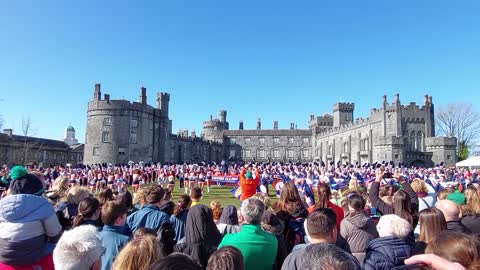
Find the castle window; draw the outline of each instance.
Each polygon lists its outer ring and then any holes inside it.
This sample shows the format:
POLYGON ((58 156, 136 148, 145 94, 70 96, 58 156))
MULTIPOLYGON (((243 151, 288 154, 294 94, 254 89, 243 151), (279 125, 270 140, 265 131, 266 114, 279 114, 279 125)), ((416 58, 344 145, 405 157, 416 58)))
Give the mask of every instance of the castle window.
POLYGON ((394 156, 395 159, 398 159, 399 157, 398 153, 397 155, 396 153, 394 156))
POLYGON ((105 143, 109 143, 110 141, 110 132, 103 132, 102 135, 102 142, 105 143))
POLYGON ((280 158, 280 151, 278 149, 274 149, 273 152, 273 157, 277 159, 280 158))
POLYGON ((236 138, 230 138, 230 140, 232 144, 236 144, 236 138))
POLYGON ((308 144, 309 142, 309 138, 307 137, 303 137, 302 139, 304 144, 308 144))
POLYGON ((118 155, 125 155, 126 149, 124 148, 118 148, 118 155))
POLYGON ((265 144, 265 138, 263 137, 259 137, 259 144, 265 144))
POLYGON ((244 139, 246 144, 250 144, 251 140, 251 138, 249 137, 245 137, 244 139))
POLYGON ((99 156, 99 148, 97 147, 93 147, 93 156, 99 156))
POLYGON ((251 158, 251 150, 247 149, 245 151, 245 158, 251 158))
POLYGON ((451 160, 451 155, 447 155, 447 160, 451 160))
POLYGON ((308 158, 309 154, 309 150, 305 149, 302 149, 302 158, 308 158))
POLYGON ((347 142, 346 141, 343 145, 343 152, 345 153, 349 153, 349 143, 347 142))
POLYGON ((329 155, 333 155, 333 148, 334 150, 333 145, 330 145, 328 148, 328 153, 329 155))
POLYGON ((294 151, 292 149, 288 149, 287 148, 286 153, 287 158, 292 159, 294 156, 294 151))
POLYGON ((294 142, 294 138, 292 137, 288 137, 288 144, 293 144, 294 142))
POLYGON ((359 150, 364 151, 370 150, 369 149, 369 143, 368 138, 364 138, 366 139, 362 139, 361 142, 360 147, 361 149, 359 150))
POLYGON ((130 126, 133 128, 137 128, 138 123, 137 120, 131 120, 130 122, 130 126))
POLYGON ((263 149, 259 149, 258 152, 258 158, 263 159, 265 158, 265 150, 263 149))
POLYGON ((53 155, 53 159, 56 160, 57 158, 57 153, 54 153, 53 155))
POLYGON ((279 137, 273 137, 273 143, 275 144, 279 144, 279 137))
POLYGON ((111 126, 111 118, 110 117, 106 117, 105 119, 104 117, 103 124, 105 126, 111 126))
POLYGON ((70 161, 74 161, 75 159, 73 155, 70 157, 70 161))
POLYGON ((132 144, 136 144, 137 142, 137 137, 136 135, 138 134, 130 134, 130 143, 132 144))

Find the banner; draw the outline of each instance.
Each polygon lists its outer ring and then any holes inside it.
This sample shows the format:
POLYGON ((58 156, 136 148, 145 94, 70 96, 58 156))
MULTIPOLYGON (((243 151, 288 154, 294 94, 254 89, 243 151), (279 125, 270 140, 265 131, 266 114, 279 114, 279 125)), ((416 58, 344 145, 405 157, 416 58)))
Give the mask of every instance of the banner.
POLYGON ((212 184, 230 186, 238 186, 239 177, 238 175, 234 175, 228 176, 228 175, 226 176, 212 176, 212 184))

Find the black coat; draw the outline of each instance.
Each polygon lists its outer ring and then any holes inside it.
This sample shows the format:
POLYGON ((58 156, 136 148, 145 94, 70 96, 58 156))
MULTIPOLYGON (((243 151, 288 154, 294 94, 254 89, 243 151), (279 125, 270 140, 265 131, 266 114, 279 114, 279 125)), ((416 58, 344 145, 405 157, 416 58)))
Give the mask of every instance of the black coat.
POLYGON ((451 221, 447 222, 447 230, 453 231, 461 233, 470 234, 472 233, 470 229, 468 228, 458 220, 459 221, 451 221))
POLYGON ((467 215, 462 218, 461 223, 471 230, 472 233, 476 234, 480 234, 480 215, 467 215))
POLYGON ((404 260, 410 257, 412 252, 412 247, 413 243, 410 243, 408 240, 391 237, 383 237, 371 240, 367 248, 365 261, 364 262, 364 270, 388 270, 394 267, 404 265, 404 260))

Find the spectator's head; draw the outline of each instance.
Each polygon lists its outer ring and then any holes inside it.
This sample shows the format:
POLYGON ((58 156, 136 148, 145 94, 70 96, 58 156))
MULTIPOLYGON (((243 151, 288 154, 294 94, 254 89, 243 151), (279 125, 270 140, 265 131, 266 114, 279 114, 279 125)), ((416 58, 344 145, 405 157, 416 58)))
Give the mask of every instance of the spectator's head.
POLYGON ((175 270, 179 269, 186 270, 200 270, 203 268, 199 264, 194 261, 191 257, 181 253, 174 253, 166 257, 158 260, 149 267, 148 270, 175 270))
POLYGON ((85 223, 86 220, 92 220, 97 221, 100 216, 100 212, 99 201, 95 198, 86 198, 79 203, 78 208, 78 214, 73 220, 73 227, 76 227, 81 225, 85 223))
POLYGON ((269 210, 271 206, 271 202, 270 201, 269 196, 263 193, 255 193, 251 198, 259 199, 260 200, 264 203, 265 207, 265 210, 269 210))
POLYGON ((457 232, 451 231, 445 231, 427 245, 425 253, 431 253, 441 257, 449 261, 458 263, 468 269, 480 269, 480 242, 472 236, 457 232))
POLYGON ((147 189, 145 194, 144 195, 145 203, 148 204, 155 205, 159 207, 160 206, 165 193, 164 189, 162 187, 154 185, 147 189))
POLYGON ((316 202, 317 208, 327 208, 328 206, 328 201, 330 200, 332 193, 329 185, 325 183, 319 183, 317 186, 317 204, 316 202))
POLYGON ((113 226, 123 226, 125 223, 128 210, 126 206, 121 203, 114 201, 108 201, 102 208, 101 214, 101 218, 102 222, 106 225, 113 226))
POLYGON ((101 270, 101 257, 105 250, 101 242, 96 235, 98 230, 92 225, 83 225, 85 226, 80 226, 68 231, 64 232, 57 244, 53 253, 53 258, 55 269, 70 270, 101 270))
POLYGON ((213 253, 210 257, 208 261, 207 270, 243 270, 244 266, 243 257, 240 251, 236 248, 232 246, 224 246, 213 253))
POLYGON ((390 215, 385 215, 381 217, 377 225, 377 230, 380 237, 389 237, 394 236, 392 237, 403 239, 407 237, 410 233, 412 231, 412 227, 409 222, 405 220, 394 214, 388 214, 390 215))
POLYGON ((412 210, 411 199, 407 192, 403 190, 398 190, 394 195, 392 205, 394 214, 396 214, 397 215, 403 219, 407 220, 410 224, 413 224, 412 210))
POLYGON ((102 207, 105 203, 114 199, 113 191, 112 190, 108 188, 109 189, 104 189, 99 192, 97 196, 97 197, 99 201, 101 206, 102 204, 102 207))
POLYGON ((458 205, 452 201, 448 200, 439 200, 438 202, 437 200, 436 208, 440 210, 443 214, 444 215, 447 222, 451 221, 455 221, 460 219, 460 209, 459 205, 458 205))
POLYGON ((443 189, 438 192, 437 193, 437 199, 439 200, 443 200, 447 199, 447 196, 455 191, 456 190, 452 187, 447 187, 443 189))
POLYGON ((245 223, 253 225, 260 225, 262 221, 265 209, 263 202, 257 199, 254 199, 251 198, 247 199, 242 202, 241 211, 245 223))
POLYGON ((304 224, 305 231, 307 235, 312 243, 335 243, 337 238, 336 218, 336 214, 332 209, 328 208, 316 208, 313 212, 309 214, 305 223, 304 224))
POLYGON ((190 195, 192 200, 195 201, 199 201, 202 197, 202 191, 199 187, 195 187, 191 190, 191 194, 190 195))
POLYGON ((191 199, 190 196, 186 195, 181 195, 179 198, 175 207, 173 215, 176 216, 180 215, 184 211, 189 208, 190 208, 191 203, 191 199))
POLYGON ((210 207, 212 211, 214 221, 218 221, 220 218, 222 214, 222 210, 220 201, 216 200, 212 200, 210 204, 210 207))
POLYGON ((29 174, 25 168, 21 166, 14 166, 10 172, 11 181, 10 184, 10 191, 12 195, 21 194, 29 194, 33 195, 40 196, 44 193, 44 187, 42 181, 38 177, 33 174, 29 174))
POLYGON ((301 269, 310 269, 329 270, 333 269, 350 270, 360 270, 359 266, 354 259, 341 249, 333 244, 313 244, 306 247, 301 261, 301 269))
POLYGON ((78 204, 84 199, 92 197, 92 195, 89 189, 84 187, 78 186, 74 186, 76 187, 72 187, 68 192, 67 197, 67 203, 70 204, 78 204))
POLYGON ((172 191, 170 189, 166 189, 165 192, 165 194, 163 200, 166 201, 171 201, 172 197, 172 191))
POLYGON ((289 212, 287 213, 292 213, 298 209, 296 209, 299 205, 303 205, 303 203, 302 199, 301 199, 297 188, 293 182, 287 182, 289 183, 285 183, 283 188, 282 188, 278 202, 278 210, 283 210, 289 212))
POLYGON ((273 212, 269 211, 265 211, 263 219, 261 225, 263 230, 271 234, 276 235, 282 235, 284 231, 284 225, 282 222, 273 212))
POLYGON ((239 224, 237 212, 237 208, 233 205, 226 205, 223 210, 220 218, 219 221, 220 224, 237 225, 239 224))
POLYGON ((149 188, 147 187, 146 187, 139 189, 134 195, 134 199, 133 201, 134 205, 137 204, 141 206, 143 206, 145 203, 145 197, 148 192, 149 188))
POLYGON ((139 228, 134 232, 133 237, 133 239, 136 239, 147 236, 152 236, 156 237, 157 236, 157 232, 155 230, 148 228, 147 228, 141 227, 143 228, 139 228))
POLYGON ((480 190, 477 188, 473 186, 469 186, 465 191, 466 204, 464 208, 465 210, 466 211, 461 211, 466 213, 467 214, 476 215, 480 215, 480 190))
POLYGON ((160 246, 155 236, 144 235, 145 236, 129 241, 122 249, 116 258, 112 266, 112 270, 122 270, 126 269, 145 270, 149 268, 153 263, 162 257, 162 254, 160 246))
POLYGON ((131 193, 127 190, 124 191, 119 193, 116 197, 116 199, 117 201, 122 203, 129 209, 133 207, 133 199, 131 193))
POLYGON ((348 206, 350 211, 354 213, 360 213, 364 210, 366 202, 365 201, 365 200, 360 194, 356 193, 352 193, 347 196, 347 198, 348 206))
POLYGON ((429 243, 442 232, 447 229, 447 226, 445 218, 443 214, 439 209, 435 208, 428 208, 419 212, 419 218, 420 234, 418 240, 427 243, 429 243))
POLYGON ((418 178, 415 178, 410 184, 412 189, 417 193, 428 193, 428 189, 425 182, 418 178))

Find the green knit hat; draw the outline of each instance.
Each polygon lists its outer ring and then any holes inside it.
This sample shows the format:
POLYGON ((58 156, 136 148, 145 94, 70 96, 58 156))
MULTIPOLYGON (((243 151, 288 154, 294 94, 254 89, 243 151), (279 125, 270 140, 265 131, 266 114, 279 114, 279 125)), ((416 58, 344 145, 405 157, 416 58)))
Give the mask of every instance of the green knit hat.
POLYGON ((464 194, 457 190, 455 192, 448 195, 447 194, 447 199, 454 202, 458 205, 464 205, 465 203, 465 198, 464 194))
POLYGON ((245 178, 250 179, 252 178, 252 172, 249 171, 245 173, 245 178))
POLYGON ((10 176, 12 180, 16 180, 26 176, 28 173, 26 169, 24 167, 20 166, 15 166, 11 169, 10 174, 10 176))

